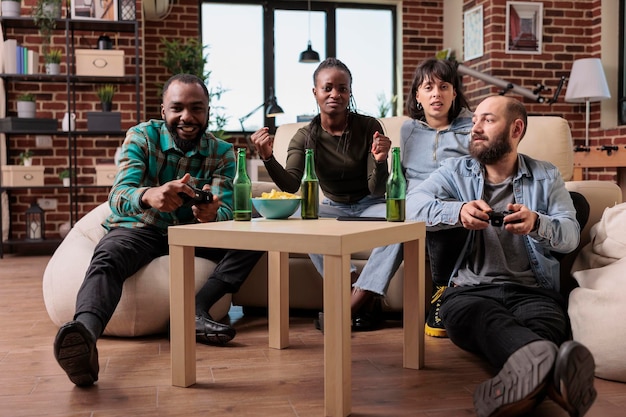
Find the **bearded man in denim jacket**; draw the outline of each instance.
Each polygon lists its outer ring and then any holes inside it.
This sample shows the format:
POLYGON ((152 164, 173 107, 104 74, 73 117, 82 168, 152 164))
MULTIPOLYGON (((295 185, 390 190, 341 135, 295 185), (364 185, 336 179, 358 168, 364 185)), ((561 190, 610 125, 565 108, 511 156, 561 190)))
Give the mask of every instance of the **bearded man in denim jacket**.
POLYGON ((547 162, 539 161, 516 152, 527 126, 527 114, 523 105, 515 99, 495 95, 484 100, 475 110, 469 156, 448 160, 416 189, 417 219, 425 221, 429 230, 462 227, 470 231, 463 252, 456 261, 449 287, 443 292, 440 314, 449 337, 457 346, 484 357, 499 373, 475 388, 474 404, 478 416, 515 416, 527 413, 548 395, 573 416, 583 416, 595 400, 593 357, 586 347, 569 339, 570 331, 564 300, 559 292, 559 263, 551 252, 564 253, 573 251, 578 246, 580 230, 572 200, 556 167, 547 162))

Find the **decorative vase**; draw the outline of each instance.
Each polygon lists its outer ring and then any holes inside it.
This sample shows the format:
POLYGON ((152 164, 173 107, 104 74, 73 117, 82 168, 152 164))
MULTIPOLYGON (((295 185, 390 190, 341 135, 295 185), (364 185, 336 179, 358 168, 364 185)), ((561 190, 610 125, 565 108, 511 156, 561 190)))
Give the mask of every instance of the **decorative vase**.
POLYGON ((67 178, 63 178, 62 181, 64 187, 69 187, 70 185, 70 179, 68 176, 67 178))
POLYGON ((19 17, 21 12, 21 1, 11 1, 3 0, 1 3, 2 16, 7 17, 19 17))
POLYGON ((36 118, 36 103, 32 101, 17 101, 17 113, 19 118, 36 118))
POLYGON ((73 113, 66 112, 62 121, 62 130, 65 131, 75 131, 76 129, 76 115, 77 114, 73 113))
POLYGON ((23 166, 32 166, 32 158, 24 158, 23 161, 23 166))

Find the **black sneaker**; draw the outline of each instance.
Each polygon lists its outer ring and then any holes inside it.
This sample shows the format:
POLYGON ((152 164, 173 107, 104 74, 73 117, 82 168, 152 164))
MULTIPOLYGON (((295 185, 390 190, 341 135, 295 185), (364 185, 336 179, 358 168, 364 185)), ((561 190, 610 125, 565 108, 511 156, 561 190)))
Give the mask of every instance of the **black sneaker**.
POLYGON ((507 360, 498 374, 494 377, 480 384, 474 392, 474 406, 478 417, 510 417, 524 415, 533 410, 537 404, 543 400, 547 394, 548 386, 552 379, 552 374, 557 355, 558 349, 554 343, 544 340, 538 340, 530 343, 515 351, 507 360))
POLYGON ((594 387, 595 362, 591 353, 585 346, 575 341, 567 341, 562 344, 559 350, 555 365, 554 374, 554 384, 548 391, 551 398, 567 411, 571 417, 582 417, 589 409, 597 397, 597 393, 594 387))
POLYGON ((425 333, 427 336, 443 338, 447 337, 447 333, 444 326, 441 318, 439 312, 441 305, 441 297, 447 286, 438 286, 434 288, 434 292, 431 301, 431 305, 425 325, 425 333))

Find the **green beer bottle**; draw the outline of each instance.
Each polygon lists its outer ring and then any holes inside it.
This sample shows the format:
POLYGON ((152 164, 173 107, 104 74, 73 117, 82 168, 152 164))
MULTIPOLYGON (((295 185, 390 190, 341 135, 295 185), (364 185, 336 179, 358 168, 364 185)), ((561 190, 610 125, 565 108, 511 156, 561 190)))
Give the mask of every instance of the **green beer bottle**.
POLYGON ((301 219, 318 219, 319 203, 319 182, 315 173, 314 160, 314 153, 313 149, 306 149, 305 158, 305 168, 301 183, 301 219))
POLYGON ((245 148, 239 148, 237 152, 237 171, 233 181, 234 203, 233 218, 237 221, 250 221, 251 219, 252 208, 251 195, 251 182, 246 169, 246 152, 245 148))
POLYGON ((399 146, 392 148, 392 160, 391 171, 386 186, 386 220, 392 222, 401 222, 405 221, 406 184, 406 181, 402 171, 399 146))

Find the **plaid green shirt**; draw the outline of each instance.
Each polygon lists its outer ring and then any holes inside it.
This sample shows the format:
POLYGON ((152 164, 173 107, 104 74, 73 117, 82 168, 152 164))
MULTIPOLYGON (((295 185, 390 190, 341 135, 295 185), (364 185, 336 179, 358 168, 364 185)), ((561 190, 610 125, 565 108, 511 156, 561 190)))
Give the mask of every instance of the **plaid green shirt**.
POLYGON ((140 227, 151 226, 162 230, 166 235, 168 226, 195 222, 191 208, 181 207, 173 212, 160 212, 154 208, 143 209, 140 204, 140 198, 145 189, 162 185, 173 180, 182 178, 186 172, 193 176, 189 184, 201 189, 206 184, 210 184, 212 193, 220 197, 220 204, 216 221, 232 220, 233 194, 233 180, 236 170, 236 161, 232 144, 216 138, 208 132, 201 137, 199 149, 184 153, 177 148, 163 120, 150 120, 128 130, 124 143, 114 184, 109 195, 109 203, 113 213, 104 221, 103 226, 108 230, 117 227, 140 227))

